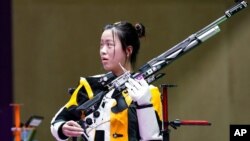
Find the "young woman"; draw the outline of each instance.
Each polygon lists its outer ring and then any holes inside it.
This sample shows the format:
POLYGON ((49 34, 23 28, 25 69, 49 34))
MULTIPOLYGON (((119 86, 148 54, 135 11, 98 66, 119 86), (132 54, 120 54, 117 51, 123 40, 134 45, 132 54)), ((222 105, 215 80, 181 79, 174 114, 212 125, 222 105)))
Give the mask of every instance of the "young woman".
MULTIPOLYGON (((131 78, 125 83, 126 89, 122 94, 117 94, 117 91, 113 90, 108 93, 109 98, 106 98, 106 104, 99 108, 101 112, 95 119, 93 115, 89 116, 93 120, 87 124, 89 124, 88 128, 82 128, 78 121, 86 120, 82 113, 76 110, 76 107, 90 99, 92 99, 95 95, 104 90, 103 86, 98 84, 103 75, 98 75, 85 78, 81 78, 78 86, 74 91, 68 103, 60 109, 51 122, 51 131, 53 136, 58 140, 66 140, 70 137, 75 137, 84 135, 84 138, 88 140, 105 141, 126 141, 149 140, 163 140, 161 133, 161 124, 162 118, 160 92, 157 87, 150 85, 150 87, 144 79, 136 80, 131 78)), ((100 56, 103 67, 107 72, 111 72, 118 77, 124 73, 124 69, 133 73, 133 67, 135 64, 137 55, 140 48, 140 42, 139 38, 145 36, 145 27, 141 24, 136 24, 134 27, 132 24, 125 21, 121 21, 113 24, 109 24, 104 27, 100 42, 100 56)))

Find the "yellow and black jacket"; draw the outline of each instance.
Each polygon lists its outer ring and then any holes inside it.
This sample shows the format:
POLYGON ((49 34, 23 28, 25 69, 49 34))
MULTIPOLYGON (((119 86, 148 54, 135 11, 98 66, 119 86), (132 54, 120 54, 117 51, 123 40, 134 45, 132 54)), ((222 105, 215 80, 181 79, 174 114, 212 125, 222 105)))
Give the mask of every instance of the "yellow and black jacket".
MULTIPOLYGON (((94 134, 90 134, 90 140, 101 141, 127 141, 150 140, 162 140, 161 130, 162 122, 162 112, 161 95, 158 88, 154 86, 150 85, 150 88, 152 97, 151 102, 152 104, 145 107, 139 107, 136 103, 132 101, 131 97, 125 92, 119 95, 115 94, 118 93, 115 91, 112 98, 115 99, 116 103, 115 105, 111 107, 109 111, 105 111, 105 118, 109 118, 107 122, 94 130, 94 134)), ((51 122, 51 131, 53 136, 59 141, 63 141, 69 138, 63 135, 61 127, 65 122, 71 120, 78 121, 82 118, 81 112, 76 110, 76 107, 80 105, 88 100, 93 98, 98 93, 106 89, 100 84, 98 82, 102 76, 100 75, 85 78, 81 77, 78 87, 75 89, 68 90, 71 95, 71 99, 58 111, 54 117, 51 122)))

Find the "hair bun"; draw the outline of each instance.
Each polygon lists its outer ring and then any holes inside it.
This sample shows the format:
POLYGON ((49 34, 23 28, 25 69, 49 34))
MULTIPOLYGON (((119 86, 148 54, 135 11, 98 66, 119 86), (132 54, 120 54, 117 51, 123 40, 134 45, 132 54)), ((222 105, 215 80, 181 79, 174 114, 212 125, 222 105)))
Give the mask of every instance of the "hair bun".
POLYGON ((139 38, 146 36, 145 35, 145 29, 144 25, 143 25, 140 23, 136 23, 134 27, 135 27, 137 33, 139 38))

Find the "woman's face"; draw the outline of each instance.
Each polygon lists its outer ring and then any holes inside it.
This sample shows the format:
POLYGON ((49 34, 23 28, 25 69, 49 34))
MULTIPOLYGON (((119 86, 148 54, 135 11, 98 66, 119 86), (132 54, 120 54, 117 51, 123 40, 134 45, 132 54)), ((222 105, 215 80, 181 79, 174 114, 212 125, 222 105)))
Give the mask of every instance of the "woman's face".
POLYGON ((123 51, 121 43, 118 37, 114 32, 113 34, 111 29, 107 29, 109 30, 105 30, 102 34, 100 44, 100 53, 101 61, 105 70, 108 71, 112 71, 114 74, 119 75, 123 72, 119 64, 119 63, 124 67, 126 68, 127 64, 125 64, 130 62, 127 60, 126 59, 126 53, 123 51))

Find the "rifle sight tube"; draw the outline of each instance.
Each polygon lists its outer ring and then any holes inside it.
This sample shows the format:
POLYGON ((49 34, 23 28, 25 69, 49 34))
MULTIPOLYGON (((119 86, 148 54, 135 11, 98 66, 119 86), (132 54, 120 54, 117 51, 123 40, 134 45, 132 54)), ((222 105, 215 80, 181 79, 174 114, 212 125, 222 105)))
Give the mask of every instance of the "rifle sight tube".
POLYGON ((220 30, 219 26, 214 26, 214 27, 208 30, 204 33, 200 35, 197 36, 198 39, 202 42, 204 42, 205 41, 219 32, 220 32, 220 30))

